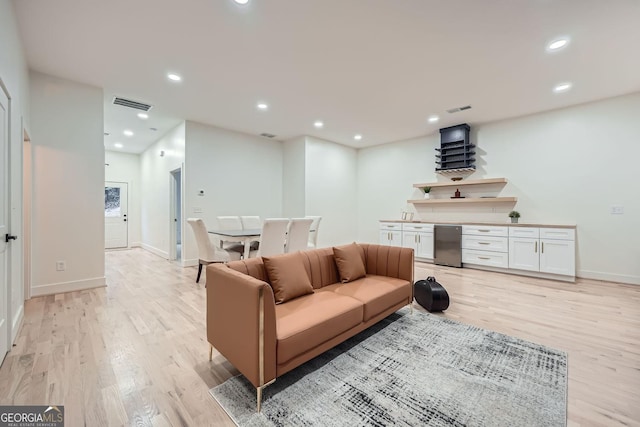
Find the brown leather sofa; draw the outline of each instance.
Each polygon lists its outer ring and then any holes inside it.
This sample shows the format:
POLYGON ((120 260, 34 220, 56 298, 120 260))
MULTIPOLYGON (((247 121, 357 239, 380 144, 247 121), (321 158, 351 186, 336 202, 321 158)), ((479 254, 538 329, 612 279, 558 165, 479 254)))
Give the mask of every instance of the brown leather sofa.
POLYGON ((262 257, 221 264, 212 264, 207 267, 207 337, 210 344, 214 347, 257 388, 257 407, 260 412, 262 389, 278 377, 360 332, 411 302, 413 298, 413 286, 414 255, 412 249, 360 243, 357 247, 364 263, 365 277, 342 284, 340 274, 343 270, 344 260, 338 269, 332 247, 300 252, 299 256, 283 255, 285 263, 302 263, 313 288, 308 294, 277 304, 269 277, 271 270, 266 269, 262 257))

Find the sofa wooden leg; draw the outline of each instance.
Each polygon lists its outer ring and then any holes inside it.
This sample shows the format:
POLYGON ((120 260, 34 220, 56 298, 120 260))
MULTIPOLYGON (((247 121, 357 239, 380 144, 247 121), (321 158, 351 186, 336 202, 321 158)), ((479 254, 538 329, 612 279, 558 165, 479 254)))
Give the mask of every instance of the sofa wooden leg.
POLYGON ((214 346, 210 345, 209 354, 209 361, 212 361, 212 355, 213 347, 214 346))

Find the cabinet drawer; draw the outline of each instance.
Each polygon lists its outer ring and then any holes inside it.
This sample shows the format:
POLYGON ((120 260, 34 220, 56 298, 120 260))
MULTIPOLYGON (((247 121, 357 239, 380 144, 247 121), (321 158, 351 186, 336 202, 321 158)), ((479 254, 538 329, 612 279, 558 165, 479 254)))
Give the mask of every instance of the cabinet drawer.
POLYGON ((484 251, 497 252, 508 252, 508 238, 506 237, 478 236, 472 235, 462 235, 462 249, 472 249, 484 251))
POLYGON ((380 225, 380 230, 393 230, 398 231, 402 230, 402 223, 397 223, 381 222, 380 225))
POLYGON ((464 225, 462 231, 462 235, 474 235, 489 236, 508 237, 508 227, 496 226, 480 226, 470 225, 468 226, 464 225))
POLYGON ((462 262, 470 264, 482 265, 500 268, 508 268, 508 253, 492 252, 468 249, 462 249, 462 262))
POLYGON ((509 227, 509 237, 513 237, 534 238, 539 238, 539 228, 527 227, 509 227))
POLYGON ((571 241, 575 240, 575 229, 550 228, 540 228, 540 238, 543 239, 572 240, 571 241))
POLYGON ((406 223, 404 224, 403 225, 403 230, 406 231, 427 232, 433 232, 434 228, 434 224, 410 224, 406 223))

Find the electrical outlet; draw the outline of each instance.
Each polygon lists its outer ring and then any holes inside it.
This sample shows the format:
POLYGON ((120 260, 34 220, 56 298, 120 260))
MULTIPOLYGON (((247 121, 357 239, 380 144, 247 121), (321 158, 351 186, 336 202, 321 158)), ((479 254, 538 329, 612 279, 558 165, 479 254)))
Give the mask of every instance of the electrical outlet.
POLYGON ((623 206, 615 205, 613 206, 611 206, 610 213, 613 215, 619 215, 624 214, 624 208, 623 206))
POLYGON ((202 213, 203 211, 201 207, 194 207, 193 210, 194 213, 202 213))
POLYGON ((56 264, 56 270, 59 271, 65 271, 66 269, 66 262, 64 261, 57 261, 56 264))

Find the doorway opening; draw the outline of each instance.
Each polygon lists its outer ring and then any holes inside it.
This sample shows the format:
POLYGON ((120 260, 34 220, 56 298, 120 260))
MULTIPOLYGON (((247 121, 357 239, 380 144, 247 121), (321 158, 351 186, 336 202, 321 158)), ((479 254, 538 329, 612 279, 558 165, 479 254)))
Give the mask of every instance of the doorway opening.
POLYGON ((182 237, 182 181, 181 177, 182 171, 181 167, 170 172, 170 260, 182 263, 183 256, 182 237))

